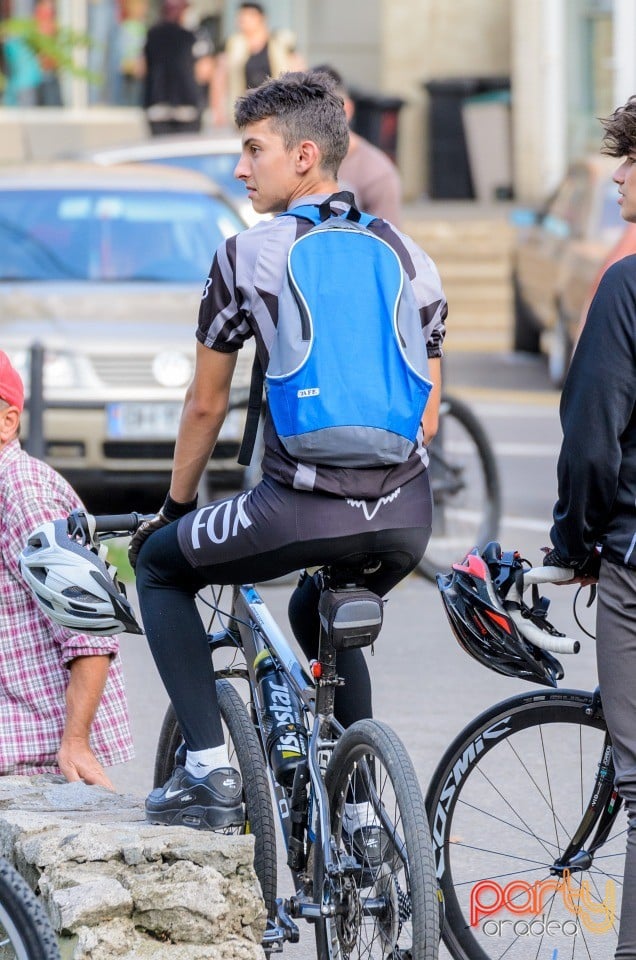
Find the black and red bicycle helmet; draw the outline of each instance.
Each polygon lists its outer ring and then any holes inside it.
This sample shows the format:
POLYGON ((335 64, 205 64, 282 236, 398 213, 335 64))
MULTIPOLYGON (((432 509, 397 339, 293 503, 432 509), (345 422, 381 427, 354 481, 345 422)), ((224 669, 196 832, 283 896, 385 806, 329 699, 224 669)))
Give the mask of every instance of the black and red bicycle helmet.
POLYGON ((523 637, 504 606, 505 597, 515 576, 523 570, 521 558, 513 550, 502 554, 498 544, 490 543, 481 555, 477 549, 467 554, 462 562, 454 564, 448 575, 437 574, 437 583, 452 630, 461 647, 481 664, 498 673, 554 687, 564 674, 561 663, 547 651, 541 649, 523 637))

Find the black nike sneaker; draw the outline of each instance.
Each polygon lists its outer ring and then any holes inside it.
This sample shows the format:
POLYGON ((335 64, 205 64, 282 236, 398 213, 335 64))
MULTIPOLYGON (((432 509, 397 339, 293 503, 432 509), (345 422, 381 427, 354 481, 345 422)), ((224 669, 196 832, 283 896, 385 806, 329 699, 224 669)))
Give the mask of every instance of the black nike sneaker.
POLYGON ((383 864, 390 864, 396 851, 390 839, 380 826, 373 824, 369 824, 353 830, 349 836, 343 827, 343 838, 352 855, 357 859, 361 868, 361 886, 369 886, 374 882, 383 864))
POLYGON ((218 768, 203 778, 194 778, 179 764, 163 787, 154 789, 147 797, 145 807, 147 820, 153 823, 168 825, 184 825, 199 829, 217 830, 226 828, 243 826, 245 818, 242 802, 242 782, 240 774, 231 767, 218 768))

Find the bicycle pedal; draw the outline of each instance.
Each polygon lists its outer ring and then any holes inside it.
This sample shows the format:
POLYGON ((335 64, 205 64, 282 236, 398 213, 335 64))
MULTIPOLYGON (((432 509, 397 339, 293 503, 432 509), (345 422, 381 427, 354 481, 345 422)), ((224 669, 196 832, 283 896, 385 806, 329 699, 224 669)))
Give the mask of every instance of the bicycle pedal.
POLYGON ((277 912, 276 921, 269 920, 262 941, 263 948, 272 952, 278 952, 282 951, 284 941, 294 943, 299 942, 299 929, 287 912, 287 904, 280 898, 276 898, 276 904, 277 912))

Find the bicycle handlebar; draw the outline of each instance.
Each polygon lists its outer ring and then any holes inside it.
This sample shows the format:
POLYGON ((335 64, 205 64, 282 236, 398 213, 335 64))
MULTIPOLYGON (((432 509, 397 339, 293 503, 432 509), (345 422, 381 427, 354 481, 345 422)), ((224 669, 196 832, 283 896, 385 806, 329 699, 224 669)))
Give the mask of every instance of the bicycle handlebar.
POLYGON ((551 583, 563 583, 571 581, 576 577, 576 572, 570 568, 566 568, 553 566, 538 566, 524 571, 523 579, 524 583, 523 590, 534 584, 551 583))
POLYGON ((551 583, 565 583, 573 581, 576 576, 576 572, 568 568, 549 566, 540 566, 525 570, 523 574, 523 585, 521 591, 517 589, 517 601, 505 605, 508 613, 522 635, 530 642, 536 646, 547 651, 560 654, 574 654, 579 652, 581 643, 577 640, 566 636, 556 636, 543 630, 521 614, 519 603, 521 599, 521 594, 532 585, 551 583))
POLYGON ((93 543, 95 539, 99 540, 99 534, 107 534, 124 536, 133 535, 144 521, 154 518, 155 514, 145 514, 134 512, 126 514, 108 515, 93 515, 81 510, 75 510, 67 517, 67 528, 69 536, 80 539, 85 543, 93 543))

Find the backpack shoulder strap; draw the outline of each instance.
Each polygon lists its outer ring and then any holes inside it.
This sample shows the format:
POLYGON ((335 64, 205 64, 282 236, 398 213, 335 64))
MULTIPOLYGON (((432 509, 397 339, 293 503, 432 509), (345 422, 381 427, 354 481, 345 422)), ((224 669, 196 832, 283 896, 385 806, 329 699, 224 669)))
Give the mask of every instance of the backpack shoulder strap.
POLYGON ((365 227, 376 218, 369 214, 360 212, 355 205, 354 195, 348 191, 341 191, 331 195, 320 204, 304 204, 283 212, 277 216, 293 216, 308 220, 315 225, 326 221, 332 217, 341 218, 358 223, 365 227), (334 210, 331 205, 334 201, 339 201, 349 205, 348 211, 334 210))
POLYGON ((255 354, 252 369, 250 387, 243 438, 237 459, 239 464, 246 467, 250 464, 255 444, 260 416, 262 411, 264 376, 262 365, 257 352, 255 354))

